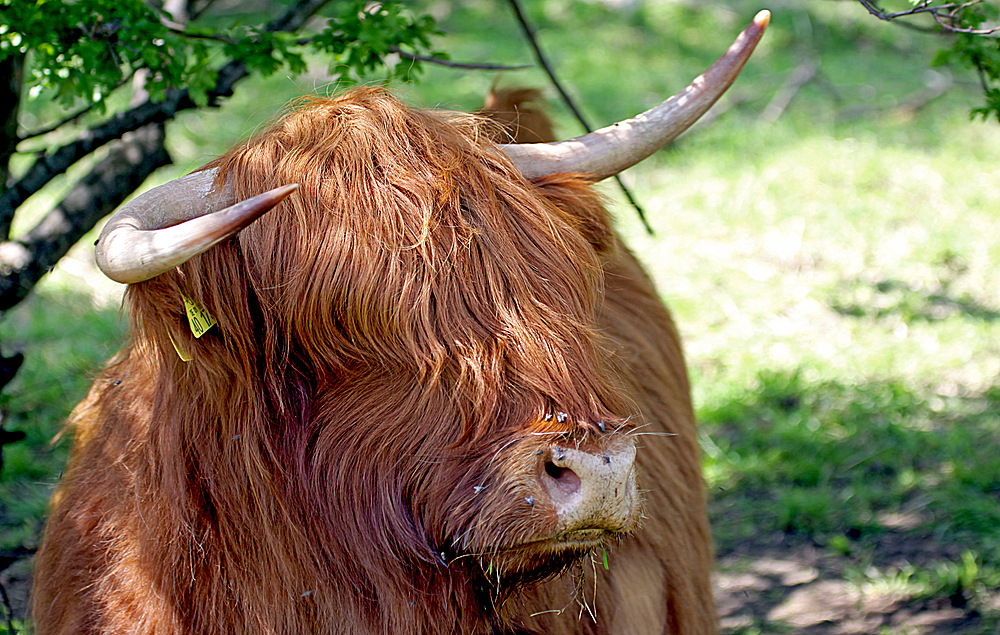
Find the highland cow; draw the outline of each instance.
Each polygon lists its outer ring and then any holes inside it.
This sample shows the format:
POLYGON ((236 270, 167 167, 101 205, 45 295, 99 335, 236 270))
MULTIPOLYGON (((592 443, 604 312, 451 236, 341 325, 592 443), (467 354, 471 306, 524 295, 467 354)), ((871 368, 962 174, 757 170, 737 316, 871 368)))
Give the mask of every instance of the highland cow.
POLYGON ((281 633, 710 633, 716 629, 709 579, 712 557, 689 389, 677 332, 648 278, 617 236, 592 184, 641 160, 688 127, 733 81, 768 23, 763 12, 719 61, 683 92, 643 115, 566 143, 497 146, 483 118, 413 111, 380 89, 362 88, 332 99, 309 98, 263 133, 198 171, 137 198, 111 218, 98 243, 98 264, 127 288, 132 335, 71 416, 76 442, 37 557, 33 605, 36 633, 281 633))

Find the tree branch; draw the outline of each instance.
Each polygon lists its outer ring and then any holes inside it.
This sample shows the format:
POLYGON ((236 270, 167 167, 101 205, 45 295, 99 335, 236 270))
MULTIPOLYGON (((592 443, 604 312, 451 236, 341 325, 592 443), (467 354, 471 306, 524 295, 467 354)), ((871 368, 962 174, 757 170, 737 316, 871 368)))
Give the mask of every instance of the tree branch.
POLYGON ((406 52, 395 46, 387 46, 388 50, 398 54, 402 57, 412 60, 435 64, 451 68, 475 70, 520 70, 531 68, 531 65, 519 65, 511 66, 499 64, 487 63, 473 63, 457 62, 428 56, 424 56, 406 52))
MULTIPOLYGON (((874 0, 857 0, 860 4, 866 8, 871 15, 885 21, 891 21, 902 17, 928 13, 942 29, 949 32, 982 35, 989 35, 1000 31, 1000 26, 988 29, 975 29, 957 26, 958 14, 965 9, 980 3, 984 0, 973 0, 959 4, 955 3, 948 3, 940 5, 933 5, 931 0, 923 0, 910 9, 891 13, 884 12, 879 8, 874 0)), ((900 22, 911 26, 908 22, 900 22)))
POLYGON ((189 7, 189 21, 197 20, 202 15, 209 10, 216 0, 206 0, 199 6, 196 2, 194 7, 189 7))
MULTIPOLYGON (((507 0, 514 12, 523 33, 528 40, 538 62, 545 72, 567 106, 579 122, 588 133, 593 130, 566 91, 556 76, 551 66, 542 51, 535 36, 534 31, 525 16, 518 0, 507 0)), ((643 209, 618 175, 613 176, 629 202, 638 214, 641 221, 646 230, 650 235, 654 234, 643 209)))
POLYGON ((266 29, 268 32, 289 31, 295 31, 302 27, 306 21, 318 12, 324 5, 328 4, 331 0, 298 0, 285 14, 271 22, 266 29))
POLYGON ((5 186, 9 172, 9 160, 16 150, 17 136, 17 121, 23 72, 23 57, 19 55, 11 55, 0 61, 0 190, 5 186))
POLYGON ((193 33, 188 31, 182 26, 172 22, 163 21, 163 23, 169 31, 177 35, 191 39, 198 39, 223 43, 228 44, 237 44, 239 40, 221 35, 213 34, 193 33))
POLYGON ((0 313, 22 301, 35 285, 68 251, 74 244, 102 218, 114 210, 158 168, 170 164, 171 159, 164 146, 165 133, 163 124, 153 124, 134 132, 112 146, 107 156, 73 187, 60 204, 48 213, 38 224, 19 240, 0 243, 0 313))
MULTIPOLYGON (((0 195, 0 228, 9 227, 16 210, 27 198, 41 190, 53 179, 88 154, 125 134, 150 124, 161 123, 173 118, 179 111, 198 107, 187 90, 169 89, 161 102, 147 101, 127 111, 117 113, 106 121, 82 133, 77 139, 37 159, 30 167, 25 175, 0 195)), ((298 29, 324 5, 331 0, 299 0, 286 13, 269 24, 266 29, 271 32, 298 29)), ((234 85, 249 73, 242 61, 232 60, 220 69, 216 86, 208 95, 209 106, 215 106, 220 98, 231 95, 234 85)), ((9 237, 5 232, 0 239, 5 240, 9 237)))
MULTIPOLYGON (((42 129, 28 132, 18 138, 17 142, 20 146, 21 141, 22 142, 46 135, 59 129, 63 126, 70 124, 95 109, 97 104, 93 103, 66 117, 60 121, 42 129)), ((137 69, 133 69, 126 74, 113 90, 116 90, 132 80, 135 75, 137 69)), ((22 150, 22 152, 32 152, 29 150, 22 150)))
MULTIPOLYGON (((41 190, 54 178, 63 173, 78 161, 104 145, 145 125, 164 122, 174 117, 179 110, 196 107, 187 91, 170 89, 163 101, 155 103, 147 101, 128 111, 117 113, 108 120, 84 132, 75 140, 37 159, 19 180, 4 190, 0 198, 0 227, 9 227, 16 210, 27 198, 41 190)), ((217 97, 228 93, 233 83, 247 73, 241 63, 231 62, 222 72, 214 92, 217 97), (235 72, 225 73, 227 69, 235 72)), ((210 103, 214 102, 210 95, 210 103)))
POLYGON ((930 6, 933 0, 925 0, 917 4, 913 8, 898 12, 892 13, 885 13, 871 0, 858 0, 869 12, 872 15, 880 19, 888 21, 899 17, 929 12, 945 8, 951 9, 957 5, 950 4, 934 7, 930 6))
POLYGON ((819 66, 814 60, 807 60, 799 64, 788 77, 766 106, 758 118, 765 123, 772 124, 780 117, 802 87, 816 77, 819 66))

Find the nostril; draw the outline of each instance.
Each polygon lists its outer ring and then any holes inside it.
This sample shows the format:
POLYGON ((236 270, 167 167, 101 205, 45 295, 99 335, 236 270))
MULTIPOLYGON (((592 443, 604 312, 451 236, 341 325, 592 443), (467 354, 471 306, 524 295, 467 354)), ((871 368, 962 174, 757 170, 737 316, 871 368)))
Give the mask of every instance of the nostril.
POLYGON ((560 476, 565 470, 567 468, 561 468, 557 466, 551 462, 546 462, 544 466, 546 473, 551 477, 558 480, 560 476))
POLYGON ((548 495, 534 501, 545 500, 550 504, 541 506, 542 511, 554 511, 558 532, 570 532, 586 529, 604 529, 615 532, 625 531, 637 521, 640 496, 636 492, 634 463, 636 447, 630 438, 612 438, 602 445, 585 449, 569 447, 559 444, 549 446, 534 465, 533 475, 539 487, 539 493, 548 495))
POLYGON ((550 461, 544 463, 544 469, 545 473, 548 477, 547 481, 553 494, 557 494, 564 497, 573 496, 580 488, 581 482, 579 477, 571 468, 563 468, 556 465, 550 461))

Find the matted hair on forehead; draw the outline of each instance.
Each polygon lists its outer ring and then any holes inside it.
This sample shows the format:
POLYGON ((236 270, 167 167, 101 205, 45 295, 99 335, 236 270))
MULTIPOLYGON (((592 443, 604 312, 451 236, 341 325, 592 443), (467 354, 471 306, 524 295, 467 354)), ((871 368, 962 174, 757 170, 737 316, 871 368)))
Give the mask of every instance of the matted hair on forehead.
POLYGON ((607 246, 610 227, 597 195, 578 177, 548 177, 536 183, 525 180, 490 142, 480 118, 413 111, 380 88, 363 88, 334 99, 310 98, 258 136, 209 165, 220 168, 218 178, 233 182, 237 198, 299 178, 300 193, 244 231, 240 239, 261 305, 275 308, 273 334, 286 337, 289 346, 319 348, 300 352, 320 366, 347 355, 386 367, 396 365, 425 378, 448 369, 459 387, 479 395, 502 390, 501 374, 550 396, 570 399, 582 387, 565 385, 566 378, 596 367, 594 320, 602 285, 601 258, 595 246, 607 246))

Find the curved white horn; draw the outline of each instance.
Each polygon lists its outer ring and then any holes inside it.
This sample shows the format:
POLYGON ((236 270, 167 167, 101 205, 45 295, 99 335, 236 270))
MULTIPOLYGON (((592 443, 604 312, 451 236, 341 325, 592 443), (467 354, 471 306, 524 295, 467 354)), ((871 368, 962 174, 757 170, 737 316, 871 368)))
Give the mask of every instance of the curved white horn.
POLYGON ((615 175, 641 161, 676 138, 705 113, 736 79, 761 37, 770 20, 770 13, 764 9, 757 14, 750 26, 745 29, 722 57, 683 90, 659 105, 639 115, 577 138, 549 143, 500 145, 500 148, 528 179, 556 173, 576 173, 591 176, 599 180, 615 175))
POLYGON ((218 192, 212 192, 217 170, 213 169, 190 174, 155 188, 134 199, 117 211, 105 226, 97 242, 96 257, 98 267, 110 278, 121 283, 136 283, 150 279, 186 261, 239 231, 297 189, 297 184, 286 185, 234 204, 231 190, 227 186, 218 192))

